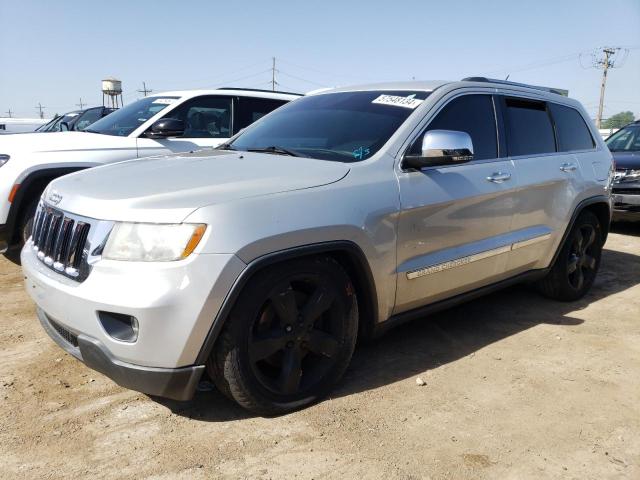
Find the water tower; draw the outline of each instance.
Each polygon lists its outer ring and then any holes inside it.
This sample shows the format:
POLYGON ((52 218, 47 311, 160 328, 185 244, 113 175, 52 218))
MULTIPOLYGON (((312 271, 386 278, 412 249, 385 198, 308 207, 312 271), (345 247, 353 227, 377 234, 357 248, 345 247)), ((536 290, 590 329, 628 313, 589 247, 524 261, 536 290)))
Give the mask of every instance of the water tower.
POLYGON ((123 106, 122 95, 122 82, 110 76, 109 78, 102 80, 103 106, 108 106, 114 108, 118 108, 123 106), (107 100, 107 104, 105 105, 105 95, 107 100))

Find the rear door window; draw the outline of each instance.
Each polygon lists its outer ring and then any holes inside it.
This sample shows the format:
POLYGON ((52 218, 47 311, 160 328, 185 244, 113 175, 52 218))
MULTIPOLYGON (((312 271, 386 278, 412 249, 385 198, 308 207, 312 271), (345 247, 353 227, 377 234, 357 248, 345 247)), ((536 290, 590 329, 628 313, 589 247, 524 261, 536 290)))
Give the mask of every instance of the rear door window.
POLYGON ((450 101, 443 108, 429 124, 425 131, 412 146, 408 153, 418 155, 421 151, 423 134, 431 130, 449 130, 467 132, 471 138, 474 151, 474 160, 494 159, 498 157, 496 122, 492 96, 482 94, 471 94, 458 97, 450 101))
POLYGON ((239 97, 237 101, 237 108, 234 117, 234 134, 245 128, 267 114, 279 107, 287 103, 287 101, 281 100, 268 99, 249 97, 239 97))
POLYGON ((583 150, 592 149, 595 145, 590 132, 581 114, 576 110, 572 108, 557 104, 549 103, 549 108, 552 114, 556 129, 559 151, 565 152, 576 150, 583 150))
POLYGON ((556 151, 554 130, 547 109, 545 102, 509 97, 505 99, 506 105, 506 128, 508 136, 508 146, 510 156, 532 155, 551 153, 556 151))

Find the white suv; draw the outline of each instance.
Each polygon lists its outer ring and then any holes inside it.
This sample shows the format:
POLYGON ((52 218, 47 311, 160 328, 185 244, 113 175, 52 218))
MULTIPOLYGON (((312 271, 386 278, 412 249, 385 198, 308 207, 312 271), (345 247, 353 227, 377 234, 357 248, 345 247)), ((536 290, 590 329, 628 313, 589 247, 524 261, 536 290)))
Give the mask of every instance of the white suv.
POLYGON ((399 323, 516 282, 535 281, 544 295, 566 301, 582 298, 595 280, 609 226, 613 172, 611 155, 579 103, 547 89, 483 79, 444 83, 397 83, 344 88, 307 95, 269 114, 214 151, 125 162, 76 173, 54 181, 44 193, 31 239, 21 252, 26 288, 38 306, 38 316, 50 336, 75 357, 124 386, 152 394, 181 399, 190 399, 205 369, 221 391, 255 413, 272 414, 305 406, 329 392, 348 366, 358 335, 367 337, 399 323))
POLYGON ((300 95, 260 90, 222 88, 217 90, 175 91, 146 97, 110 114, 83 131, 56 132, 45 135, 35 133, 0 136, 0 253, 7 251, 7 258, 18 262, 19 251, 28 234, 38 200, 46 185, 53 179, 75 171, 104 164, 141 157, 178 152, 186 152, 218 145, 259 118, 300 95))

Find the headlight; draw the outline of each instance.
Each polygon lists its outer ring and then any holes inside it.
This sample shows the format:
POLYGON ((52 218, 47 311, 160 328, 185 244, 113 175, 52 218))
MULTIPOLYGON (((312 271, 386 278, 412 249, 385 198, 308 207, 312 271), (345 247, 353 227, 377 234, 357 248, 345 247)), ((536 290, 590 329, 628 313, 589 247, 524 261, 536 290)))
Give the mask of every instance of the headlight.
POLYGON ((10 159, 10 155, 4 154, 0 154, 0 167, 4 165, 10 159))
POLYGON ((627 171, 626 178, 632 178, 634 179, 640 177, 640 169, 635 169, 637 170, 631 170, 627 171))
POLYGON ((117 223, 110 234, 102 254, 102 258, 113 260, 153 262, 154 261, 173 261, 186 258, 192 253, 202 238, 206 229, 206 225, 200 224, 155 224, 133 223, 117 223))

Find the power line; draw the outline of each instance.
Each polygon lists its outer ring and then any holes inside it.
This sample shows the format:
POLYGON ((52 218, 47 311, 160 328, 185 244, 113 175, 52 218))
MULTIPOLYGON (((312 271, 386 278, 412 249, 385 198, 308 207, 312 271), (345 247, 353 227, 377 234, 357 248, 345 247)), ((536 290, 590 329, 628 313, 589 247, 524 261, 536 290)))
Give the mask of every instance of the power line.
POLYGON ((305 79, 282 71, 279 71, 280 74, 304 82, 320 87, 327 87, 327 85, 325 84, 321 84, 317 82, 305 79))
POLYGON ((498 73, 509 72, 509 74, 540 68, 551 65, 565 62, 579 58, 581 52, 574 53, 550 58, 528 63, 517 67, 507 68, 509 67, 492 70, 484 73, 489 75, 498 73))

